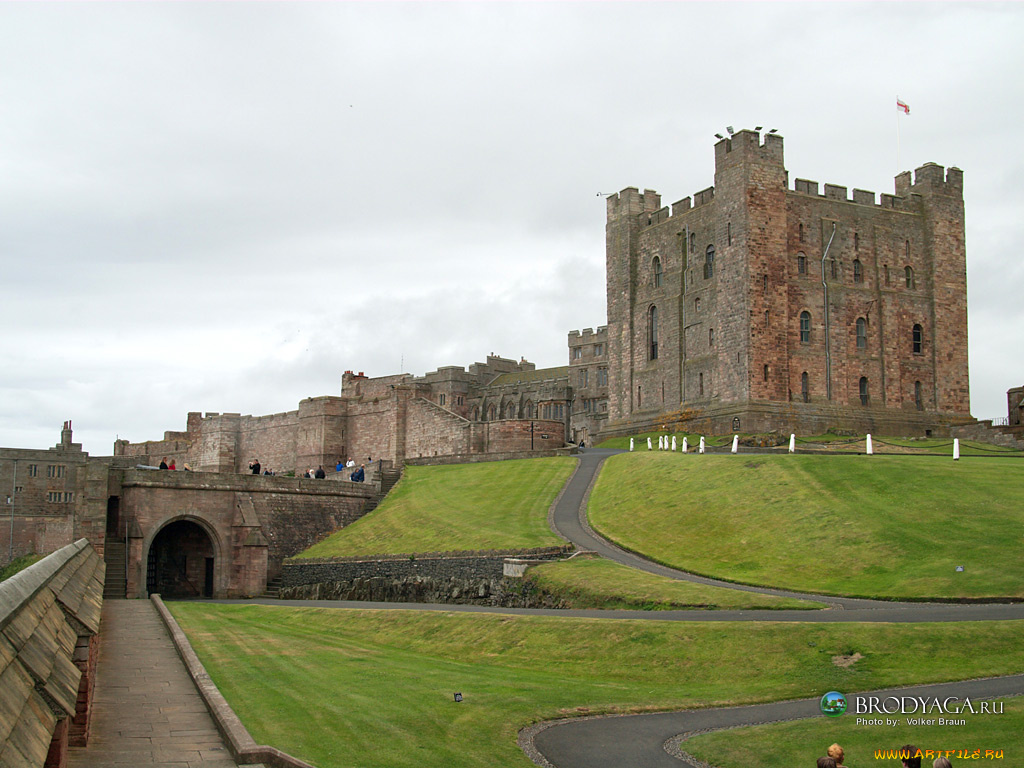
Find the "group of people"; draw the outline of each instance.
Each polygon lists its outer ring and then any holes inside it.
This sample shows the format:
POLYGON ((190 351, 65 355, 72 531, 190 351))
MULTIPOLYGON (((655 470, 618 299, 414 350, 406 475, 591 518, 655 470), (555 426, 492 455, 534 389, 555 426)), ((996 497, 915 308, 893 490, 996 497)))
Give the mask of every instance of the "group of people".
MULTIPOLYGON (((827 755, 817 759, 817 768, 846 768, 844 761, 845 757, 843 748, 839 744, 835 743, 827 749, 827 755)), ((921 751, 915 746, 907 744, 899 748, 903 768, 921 768, 922 764, 921 751)), ((941 755, 932 762, 932 768, 952 768, 951 761, 946 757, 941 755)))
MULTIPOLYGON (((167 470, 176 471, 177 467, 174 458, 163 457, 159 465, 159 470, 167 470)), ((193 470, 187 462, 183 466, 183 470, 191 472, 193 470)))
MULTIPOLYGON (((365 463, 356 468, 355 461, 350 458, 346 461, 339 460, 336 466, 336 472, 350 471, 349 480, 356 482, 365 482, 365 463)), ((275 473, 268 468, 263 470, 260 461, 255 458, 247 464, 250 471, 253 475, 260 475, 262 470, 262 475, 274 475, 275 473)), ((315 469, 311 468, 305 471, 302 477, 309 479, 326 479, 326 471, 321 464, 315 469)), ((163 469, 175 469, 173 459, 168 467, 166 457, 159 467, 163 469)), ((186 463, 185 468, 191 471, 186 463)))

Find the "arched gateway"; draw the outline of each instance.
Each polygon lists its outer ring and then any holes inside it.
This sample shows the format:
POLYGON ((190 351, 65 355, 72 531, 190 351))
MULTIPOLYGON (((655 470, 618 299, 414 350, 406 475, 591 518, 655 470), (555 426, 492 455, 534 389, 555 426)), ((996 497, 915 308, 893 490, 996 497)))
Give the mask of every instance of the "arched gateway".
POLYGON ((150 594, 157 593, 169 598, 213 597, 215 593, 215 578, 217 562, 216 549, 210 534, 199 522, 189 519, 179 519, 168 523, 159 530, 150 544, 147 555, 146 590, 150 594))

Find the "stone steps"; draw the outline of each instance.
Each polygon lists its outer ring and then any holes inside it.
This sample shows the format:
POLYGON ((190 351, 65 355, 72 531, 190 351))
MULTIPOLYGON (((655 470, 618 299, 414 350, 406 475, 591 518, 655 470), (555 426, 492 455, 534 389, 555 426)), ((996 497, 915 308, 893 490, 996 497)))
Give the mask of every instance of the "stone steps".
POLYGON ((124 599, 126 595, 126 561, 125 542, 118 540, 112 540, 108 538, 104 544, 104 558, 106 569, 103 592, 104 599, 124 599))

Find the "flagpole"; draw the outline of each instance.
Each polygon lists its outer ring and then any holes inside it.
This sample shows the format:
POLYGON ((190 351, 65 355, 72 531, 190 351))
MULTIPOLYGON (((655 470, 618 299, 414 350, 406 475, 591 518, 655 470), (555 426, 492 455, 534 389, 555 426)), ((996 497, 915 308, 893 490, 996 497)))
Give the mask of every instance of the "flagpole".
MULTIPOLYGON (((900 130, 899 126, 900 120, 900 114, 898 108, 896 113, 897 141, 897 147, 896 160, 897 166, 896 171, 897 175, 901 172, 900 159, 900 130)), ((899 98, 897 94, 897 103, 899 103, 899 98)))

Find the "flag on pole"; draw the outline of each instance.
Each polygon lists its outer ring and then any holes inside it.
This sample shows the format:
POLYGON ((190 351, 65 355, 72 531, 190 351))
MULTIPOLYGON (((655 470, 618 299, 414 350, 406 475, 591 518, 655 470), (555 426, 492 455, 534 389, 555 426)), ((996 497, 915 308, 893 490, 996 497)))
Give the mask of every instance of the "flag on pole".
POLYGON ((896 103, 897 109, 901 111, 905 114, 909 114, 910 112, 909 105, 901 100, 897 97, 896 103))

